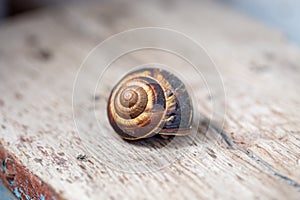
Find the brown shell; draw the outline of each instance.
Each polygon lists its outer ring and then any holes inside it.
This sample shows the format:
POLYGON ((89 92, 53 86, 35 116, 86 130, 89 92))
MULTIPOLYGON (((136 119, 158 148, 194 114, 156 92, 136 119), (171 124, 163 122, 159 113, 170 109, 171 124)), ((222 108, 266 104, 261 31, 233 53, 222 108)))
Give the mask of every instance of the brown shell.
POLYGON ((188 133, 191 128, 193 116, 192 102, 184 84, 174 75, 167 71, 156 68, 147 68, 145 69, 141 69, 131 72, 121 79, 113 89, 109 97, 107 110, 110 123, 116 132, 124 139, 133 140, 150 137, 156 134, 173 135, 183 135, 188 133))

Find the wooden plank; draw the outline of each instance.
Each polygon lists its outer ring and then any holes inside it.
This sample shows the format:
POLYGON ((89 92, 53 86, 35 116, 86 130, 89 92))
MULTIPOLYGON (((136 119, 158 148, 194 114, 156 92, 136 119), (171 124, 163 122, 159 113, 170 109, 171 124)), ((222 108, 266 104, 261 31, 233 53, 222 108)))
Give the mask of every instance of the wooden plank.
MULTIPOLYGON (((56 8, 14 19, 1 26, 0 33, 0 82, 0 92, 1 158, 2 168, 1 177, 8 187, 23 199, 145 199, 161 198, 166 199, 176 198, 185 199, 252 199, 256 198, 269 199, 299 199, 300 166, 299 105, 299 90, 300 50, 287 42, 282 35, 224 7, 207 1, 184 3, 178 2, 172 3, 147 3, 135 2, 131 4, 105 2, 56 8), (154 160, 153 151, 159 152, 159 146, 150 149, 147 142, 142 142, 138 145, 132 145, 115 137, 115 143, 103 141, 102 154, 108 157, 100 159, 90 152, 86 142, 93 145, 96 141, 89 137, 97 134, 96 121, 81 125, 87 134, 85 138, 79 137, 73 119, 72 100, 73 84, 78 68, 90 50, 101 41, 113 34, 132 28, 146 26, 157 26, 169 28, 183 32, 203 44, 219 68, 223 78, 227 99, 226 103, 227 109, 224 128, 218 136, 217 127, 210 129, 206 134, 198 134, 193 143, 178 150, 182 156, 169 166, 158 171, 150 172, 130 173, 122 171, 124 164, 116 165, 121 157, 113 153, 112 144, 126 156, 130 149, 138 155, 141 151, 150 160, 154 160), (85 159, 79 159, 78 154, 87 155, 85 159)), ((93 102, 93 93, 85 92, 89 85, 89 77, 93 76, 94 71, 88 71, 81 75, 87 79, 86 85, 81 85, 82 100, 93 102)), ((208 113, 210 100, 201 100, 204 109, 199 112, 208 113)), ((136 62, 148 62, 155 54, 149 54, 149 58, 143 54, 136 62)), ((107 123, 105 134, 114 134, 107 123)), ((92 104, 81 105, 86 112, 92 104)), ((198 131, 202 133, 206 126, 204 122, 198 131)), ((112 82, 106 81, 105 85, 108 89, 112 82)), ((99 98, 103 99, 105 94, 99 93, 99 98)))

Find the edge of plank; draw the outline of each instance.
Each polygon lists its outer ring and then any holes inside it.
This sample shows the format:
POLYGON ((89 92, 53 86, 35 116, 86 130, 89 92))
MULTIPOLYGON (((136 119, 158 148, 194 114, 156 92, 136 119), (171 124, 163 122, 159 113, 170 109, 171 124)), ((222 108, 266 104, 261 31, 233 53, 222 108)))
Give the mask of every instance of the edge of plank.
POLYGON ((44 182, 42 179, 35 175, 31 172, 12 154, 5 149, 0 141, 0 177, 7 188, 19 199, 24 199, 28 200, 35 199, 46 200, 44 199, 55 200, 64 200, 60 195, 56 193, 52 187, 44 182))

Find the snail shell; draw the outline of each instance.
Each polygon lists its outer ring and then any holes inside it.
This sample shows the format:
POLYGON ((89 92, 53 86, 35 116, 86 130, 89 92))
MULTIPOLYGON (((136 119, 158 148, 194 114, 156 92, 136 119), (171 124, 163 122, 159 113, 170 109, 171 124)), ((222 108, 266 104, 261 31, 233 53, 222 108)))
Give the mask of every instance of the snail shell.
POLYGON ((131 72, 121 79, 113 89, 110 95, 107 108, 109 121, 113 128, 123 139, 134 140, 151 137, 156 134, 169 135, 183 135, 188 134, 192 126, 193 112, 191 99, 187 91, 185 86, 176 76, 165 70, 154 68, 148 68, 144 69, 141 69, 131 72))

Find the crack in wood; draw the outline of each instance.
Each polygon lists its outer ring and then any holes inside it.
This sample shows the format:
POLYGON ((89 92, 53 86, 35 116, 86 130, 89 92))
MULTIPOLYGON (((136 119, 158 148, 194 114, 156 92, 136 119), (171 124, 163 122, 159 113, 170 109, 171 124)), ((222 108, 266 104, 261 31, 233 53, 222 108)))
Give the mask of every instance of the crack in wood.
POLYGON ((275 169, 265 161, 261 158, 255 154, 250 150, 242 147, 236 144, 228 135, 223 129, 221 129, 216 125, 212 123, 210 124, 212 129, 219 134, 229 147, 233 149, 238 150, 244 153, 253 160, 270 173, 278 177, 284 181, 288 184, 294 187, 300 192, 300 184, 298 183, 292 179, 282 174, 275 169))

